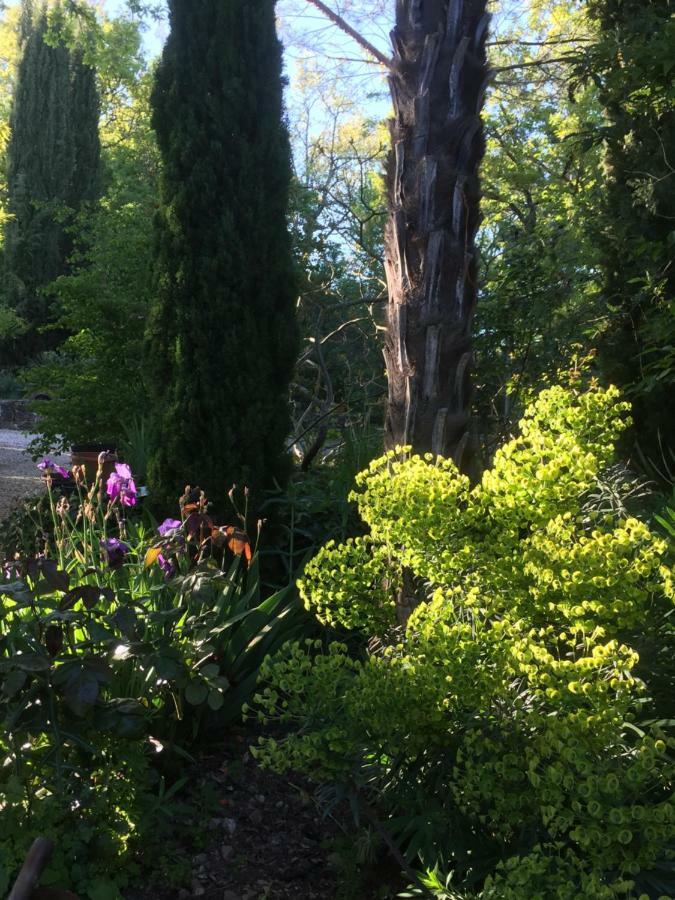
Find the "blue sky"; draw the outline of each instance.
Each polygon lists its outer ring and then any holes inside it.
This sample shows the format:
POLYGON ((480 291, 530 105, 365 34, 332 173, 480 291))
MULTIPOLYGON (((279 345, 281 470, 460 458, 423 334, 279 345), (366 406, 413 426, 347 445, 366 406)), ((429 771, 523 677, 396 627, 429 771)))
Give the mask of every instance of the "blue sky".
MULTIPOLYGON (((301 73, 306 66, 319 65, 324 73, 324 82, 353 97, 355 105, 365 116, 382 119, 389 114, 389 101, 384 73, 380 67, 365 59, 365 55, 352 39, 345 35, 305 0, 277 0, 277 11, 280 35, 285 47, 285 68, 289 83, 287 101, 292 131, 294 122, 298 120, 305 96, 300 87, 301 73)), ((387 53, 389 45, 388 32, 391 26, 389 12, 393 15, 393 0, 332 0, 333 8, 339 10, 378 47, 387 53), (363 15, 364 6, 369 6, 369 12, 381 10, 379 15, 363 15)), ((168 30, 167 23, 147 22, 144 37, 146 51, 151 58, 160 53, 168 30)), ((323 130, 329 118, 330 110, 319 102, 313 106, 312 132, 323 130)), ((109 16, 125 14, 127 0, 103 0, 101 5, 109 16)))
MULTIPOLYGON (((336 92, 351 99, 351 109, 369 118, 382 119, 389 115, 390 106, 384 70, 370 60, 356 43, 331 23, 307 0, 276 0, 280 34, 285 48, 285 66, 289 84, 287 99, 291 130, 304 128, 304 117, 311 105, 309 133, 314 134, 325 129, 332 117, 336 92), (312 97, 301 85, 302 73, 313 69, 319 72, 312 97)), ((393 24, 395 0, 328 0, 330 7, 339 12, 372 43, 388 55, 390 51, 389 32, 393 24)), ((531 0, 494 0, 499 14, 493 19, 493 32, 501 30, 505 23, 511 24, 528 13, 531 0)), ((145 24, 144 43, 148 57, 154 57, 160 53, 168 31, 168 23, 148 20, 145 24)), ((127 13, 127 0, 88 0, 95 6, 101 7, 109 17, 127 13)))

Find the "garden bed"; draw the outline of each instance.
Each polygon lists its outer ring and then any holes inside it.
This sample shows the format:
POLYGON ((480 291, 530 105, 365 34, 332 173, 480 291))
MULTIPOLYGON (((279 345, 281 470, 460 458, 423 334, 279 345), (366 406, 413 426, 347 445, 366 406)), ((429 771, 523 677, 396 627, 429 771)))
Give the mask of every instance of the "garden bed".
POLYGON ((260 769, 249 753, 248 747, 256 741, 256 735, 239 728, 224 739, 222 752, 211 751, 199 759, 198 768, 202 772, 200 789, 215 797, 216 812, 212 812, 205 822, 204 847, 199 853, 186 845, 185 854, 191 868, 190 887, 174 888, 159 875, 146 889, 125 891, 125 900, 185 900, 201 896, 207 900, 255 900, 262 897, 277 900, 302 900, 335 898, 337 889, 337 870, 333 863, 334 845, 341 832, 335 822, 322 816, 305 784, 298 778, 278 776, 260 769))

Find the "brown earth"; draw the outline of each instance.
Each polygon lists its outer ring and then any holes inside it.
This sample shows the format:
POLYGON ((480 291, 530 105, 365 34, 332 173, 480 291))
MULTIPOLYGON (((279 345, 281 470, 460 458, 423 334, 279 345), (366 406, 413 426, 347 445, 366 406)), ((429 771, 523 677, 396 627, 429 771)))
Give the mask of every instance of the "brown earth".
MULTIPOLYGON (((342 833, 334 818, 323 816, 312 795, 311 788, 298 777, 277 775, 262 770, 248 752, 249 743, 255 743, 256 735, 243 729, 235 729, 224 739, 220 752, 205 753, 199 760, 200 783, 216 793, 218 813, 211 813, 206 823, 206 839, 202 852, 185 851, 192 873, 190 885, 179 889, 168 886, 157 871, 143 890, 131 889, 124 893, 125 900, 189 900, 200 897, 204 900, 334 900, 338 895, 338 876, 333 860, 335 839, 342 833)), ((372 892, 358 890, 358 900, 371 900, 372 892)))

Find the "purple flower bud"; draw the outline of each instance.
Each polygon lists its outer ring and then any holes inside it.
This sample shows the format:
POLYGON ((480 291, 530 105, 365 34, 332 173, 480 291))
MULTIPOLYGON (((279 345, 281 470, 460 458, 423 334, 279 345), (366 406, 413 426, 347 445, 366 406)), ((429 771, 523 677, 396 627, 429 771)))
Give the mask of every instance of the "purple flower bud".
POLYGON ((130 546, 116 538, 109 538, 100 541, 100 546, 108 564, 111 569, 119 568, 124 562, 125 557, 130 550, 130 546))
POLYGON ((70 477, 70 473, 63 467, 55 463, 49 458, 44 458, 41 462, 37 464, 37 468, 42 471, 46 475, 52 475, 56 474, 65 479, 70 477))
POLYGON ((175 562, 171 559, 167 559, 161 554, 157 557, 157 561, 164 574, 165 581, 168 581, 175 576, 177 570, 175 562))

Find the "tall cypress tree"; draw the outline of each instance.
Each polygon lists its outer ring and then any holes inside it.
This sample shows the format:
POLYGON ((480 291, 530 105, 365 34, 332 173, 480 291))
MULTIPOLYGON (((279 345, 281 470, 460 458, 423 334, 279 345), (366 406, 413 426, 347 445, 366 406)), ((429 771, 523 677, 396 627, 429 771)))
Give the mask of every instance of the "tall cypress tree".
POLYGON ((83 205, 95 203, 100 196, 101 184, 101 147, 99 134, 100 102, 94 68, 85 61, 83 50, 76 48, 71 51, 70 103, 70 124, 73 142, 73 164, 68 201, 69 208, 74 211, 79 210, 83 205))
POLYGON ((283 113, 281 47, 275 31, 275 0, 170 0, 171 31, 157 72, 153 100, 153 119, 164 164, 157 227, 157 295, 148 326, 148 373, 155 423, 150 481, 158 505, 171 505, 186 483, 202 486, 217 505, 221 506, 231 483, 243 481, 260 490, 285 471, 283 447, 290 425, 286 394, 296 357, 295 282, 286 212, 290 178, 290 149, 283 113))
POLYGON ((35 12, 31 0, 24 0, 21 29, 22 47, 11 119, 11 135, 8 150, 8 209, 12 217, 6 229, 4 268, 4 286, 7 302, 27 322, 28 330, 16 352, 16 361, 25 361, 41 350, 53 348, 61 337, 57 333, 40 331, 51 319, 51 299, 44 289, 67 270, 72 241, 69 227, 84 203, 97 199, 99 183, 100 151, 98 131, 99 103, 94 70, 83 61, 81 53, 53 40, 50 30, 49 11, 44 4, 35 12))

